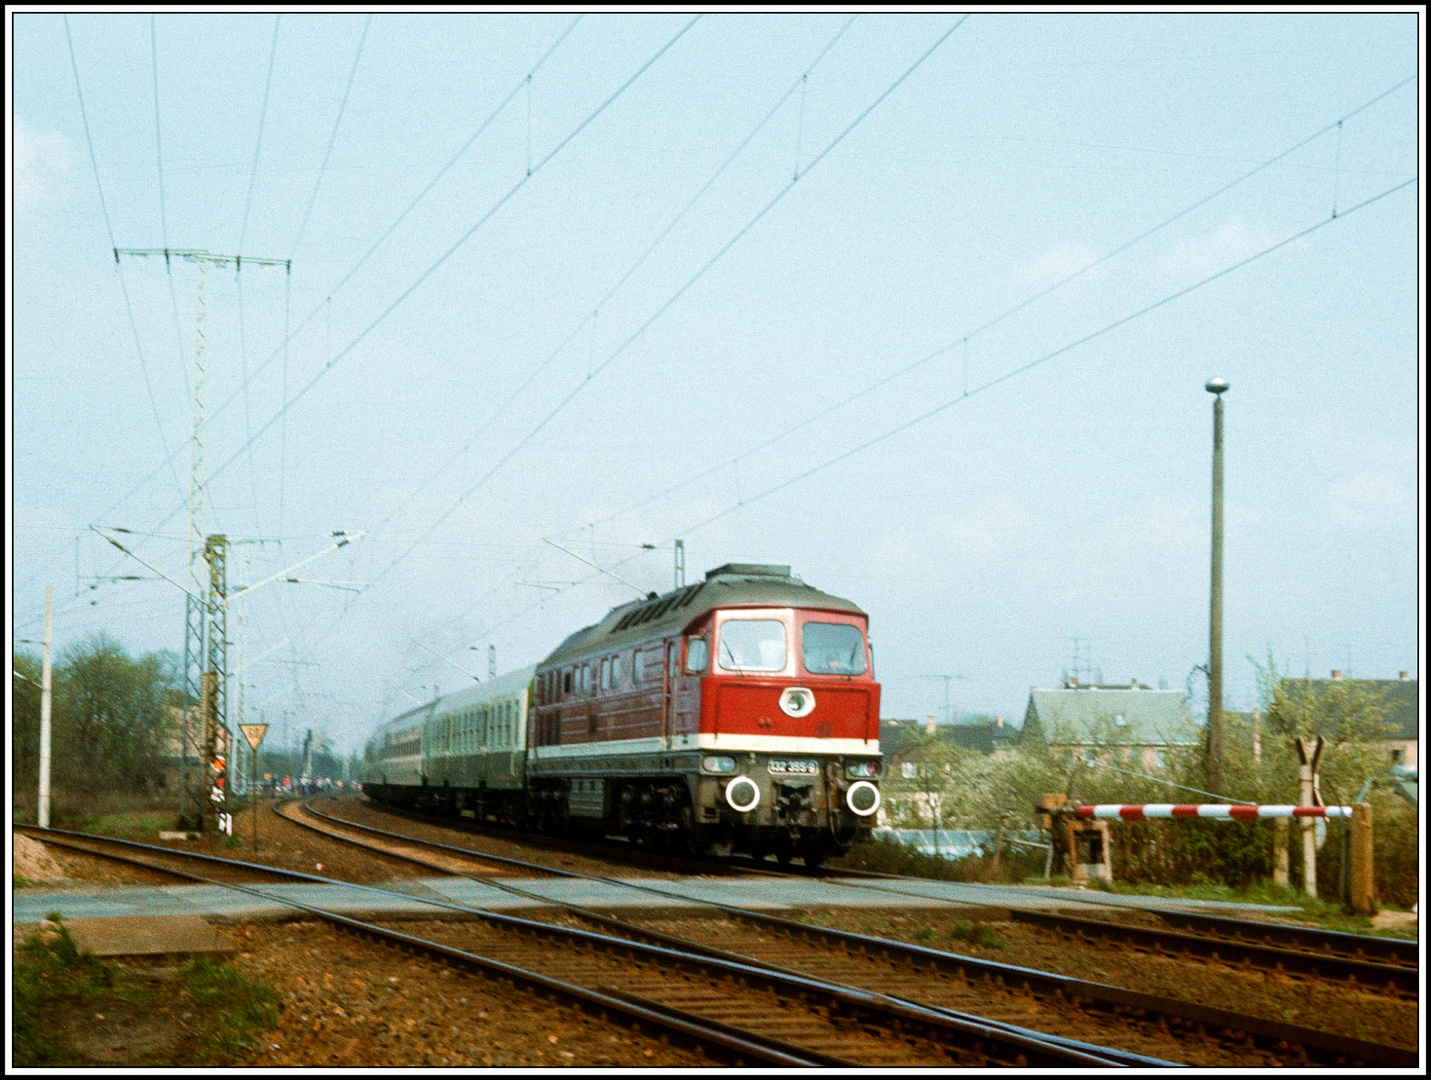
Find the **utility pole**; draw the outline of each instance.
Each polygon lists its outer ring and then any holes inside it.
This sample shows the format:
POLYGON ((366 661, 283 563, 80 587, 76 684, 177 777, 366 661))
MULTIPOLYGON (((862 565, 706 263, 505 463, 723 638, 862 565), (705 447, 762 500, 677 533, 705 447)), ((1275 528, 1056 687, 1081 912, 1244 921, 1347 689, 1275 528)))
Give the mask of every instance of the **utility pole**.
MULTIPOLYGON (((214 762, 208 734, 209 715, 205 695, 206 673, 212 636, 206 632, 206 622, 214 604, 203 602, 204 584, 199 562, 207 559, 207 480, 205 459, 207 383, 207 282, 209 265, 231 263, 239 273, 244 259, 241 255, 217 255, 201 250, 153 249, 113 249, 116 265, 122 255, 143 258, 162 255, 168 270, 174 257, 195 265, 195 329, 191 386, 191 456, 188 539, 189 545, 184 650, 184 731, 183 746, 185 782, 180 785, 180 819, 192 821, 202 830, 205 807, 217 804, 205 799, 203 778, 214 762), (197 774, 189 768, 188 757, 191 746, 197 755, 197 774), (193 704, 199 705, 199 717, 193 717, 193 704)), ((282 267, 291 274, 291 260, 249 258, 251 265, 282 267)))
POLYGON ((207 622, 208 636, 203 684, 204 698, 203 759, 207 766, 208 802, 215 816, 217 830, 232 835, 232 817, 227 804, 230 734, 227 724, 227 645, 226 556, 228 540, 222 533, 208 536, 205 546, 205 557, 210 573, 207 622))
POLYGON ((1215 791, 1223 791, 1223 712, 1222 657, 1223 559, 1223 424, 1224 406, 1222 396, 1230 386, 1224 378, 1212 378, 1205 385, 1205 389, 1215 395, 1213 452, 1210 616, 1209 706, 1208 721, 1208 776, 1210 788, 1215 791))
POLYGON ((488 665, 489 679, 494 678, 497 673, 495 644, 489 644, 488 655, 488 665))
POLYGON ((681 588, 685 586, 685 551, 683 539, 676 539, 674 543, 674 588, 681 588))
POLYGON ((948 725, 952 724, 953 716, 951 690, 952 680, 966 680, 966 676, 959 674, 936 674, 923 676, 926 678, 943 680, 945 688, 945 700, 944 704, 945 724, 948 725))
POLYGON ((51 588, 46 586, 44 648, 42 671, 41 702, 40 753, 38 787, 38 823, 41 828, 48 828, 50 821, 50 778, 52 687, 51 638, 51 588))

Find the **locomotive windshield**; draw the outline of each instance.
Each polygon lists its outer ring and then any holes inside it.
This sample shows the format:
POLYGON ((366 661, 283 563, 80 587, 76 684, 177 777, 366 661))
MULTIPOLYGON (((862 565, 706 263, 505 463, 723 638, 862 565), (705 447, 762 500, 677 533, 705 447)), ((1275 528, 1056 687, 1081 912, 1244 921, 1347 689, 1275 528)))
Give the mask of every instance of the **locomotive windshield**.
POLYGON ((802 629, 803 661, 806 671, 812 674, 860 675, 866 671, 866 658, 862 632, 855 626, 846 624, 807 622, 802 629))
POLYGON ((777 620, 747 619, 726 621, 721 625, 718 653, 718 665, 725 670, 738 672, 761 671, 766 672, 783 670, 786 665, 787 650, 784 624, 777 620))

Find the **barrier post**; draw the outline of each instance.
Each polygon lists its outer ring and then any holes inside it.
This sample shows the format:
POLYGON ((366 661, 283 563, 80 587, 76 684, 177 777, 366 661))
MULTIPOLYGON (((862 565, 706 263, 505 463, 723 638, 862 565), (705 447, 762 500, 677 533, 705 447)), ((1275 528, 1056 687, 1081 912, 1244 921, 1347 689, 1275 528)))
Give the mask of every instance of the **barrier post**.
POLYGON ((1362 914, 1371 915, 1376 912, 1373 870, 1373 831, 1372 808, 1368 803, 1358 803, 1353 808, 1351 823, 1351 869, 1350 880, 1351 906, 1354 911, 1362 914))
POLYGON ((1273 876, 1274 884, 1290 888, 1290 828, 1288 818, 1274 819, 1274 853, 1273 876))

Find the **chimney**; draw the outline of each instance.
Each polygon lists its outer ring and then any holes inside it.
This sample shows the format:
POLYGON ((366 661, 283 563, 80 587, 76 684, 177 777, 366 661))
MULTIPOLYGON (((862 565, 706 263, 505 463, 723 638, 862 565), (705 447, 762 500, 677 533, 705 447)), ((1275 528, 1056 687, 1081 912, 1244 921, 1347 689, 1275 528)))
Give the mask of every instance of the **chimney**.
POLYGON ((1338 681, 1342 679, 1342 671, 1338 669, 1334 669, 1331 673, 1331 677, 1333 681, 1338 681))
POLYGON ((926 723, 926 734, 931 735, 935 734, 936 726, 936 720, 934 715, 928 715, 926 723))
POLYGON ((1399 671, 1399 681, 1409 681, 1409 671, 1399 671))
POLYGON ((1004 727, 1004 720, 1002 716, 996 716, 996 727, 1004 727))

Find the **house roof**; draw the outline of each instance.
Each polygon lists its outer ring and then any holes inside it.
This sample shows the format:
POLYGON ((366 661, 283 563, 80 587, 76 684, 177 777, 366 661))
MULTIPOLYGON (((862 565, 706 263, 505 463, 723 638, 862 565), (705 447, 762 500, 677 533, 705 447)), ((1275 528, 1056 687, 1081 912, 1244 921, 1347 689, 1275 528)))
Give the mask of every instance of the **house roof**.
POLYGON ((1099 740, 1114 744, 1149 746, 1194 745, 1199 742, 1185 696, 1181 691, 1123 688, 1080 687, 1046 690, 1032 687, 1023 730, 1055 745, 1087 745, 1099 740))
POLYGON ((1290 695, 1305 693, 1308 688, 1314 691, 1324 691, 1332 686, 1344 687, 1349 690, 1361 690, 1384 694, 1384 701, 1389 709, 1387 720, 1396 728, 1384 738, 1399 741, 1419 739, 1419 679, 1291 679, 1281 680, 1290 695))

